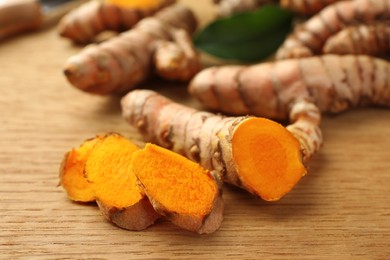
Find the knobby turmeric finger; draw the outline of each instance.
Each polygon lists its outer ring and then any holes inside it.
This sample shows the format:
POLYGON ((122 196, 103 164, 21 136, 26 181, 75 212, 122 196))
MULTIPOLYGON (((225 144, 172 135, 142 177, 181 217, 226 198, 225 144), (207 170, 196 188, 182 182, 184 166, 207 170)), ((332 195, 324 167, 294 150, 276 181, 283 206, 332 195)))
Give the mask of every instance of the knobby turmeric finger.
POLYGON ((176 103, 150 90, 133 90, 122 99, 122 112, 125 119, 139 130, 146 140, 177 152, 198 163, 207 169, 216 171, 222 180, 241 187, 266 200, 277 200, 290 191, 302 176, 306 174, 306 169, 302 162, 304 154, 302 153, 300 143, 289 131, 279 124, 268 119, 252 117, 225 117, 206 112, 199 111, 176 103))
POLYGON ((135 174, 139 180, 140 184, 156 211, 165 216, 178 226, 187 230, 200 233, 211 233, 218 229, 222 221, 223 207, 223 203, 220 189, 217 185, 212 175, 198 164, 174 152, 152 144, 147 144, 145 148, 134 153, 132 160, 132 166, 135 174))
POLYGON ((154 223, 160 216, 154 209, 145 195, 138 186, 136 177, 131 166, 131 160, 133 155, 139 148, 119 134, 111 134, 106 136, 96 143, 87 160, 85 166, 86 177, 91 184, 95 194, 97 203, 103 214, 108 220, 120 227, 131 230, 142 230, 154 223))
POLYGON ((374 23, 376 24, 354 26, 350 26, 343 29, 339 32, 329 38, 326 42, 323 48, 323 53, 344 54, 365 54, 374 56, 378 56, 388 54, 390 51, 390 25, 387 23, 374 23))
POLYGON ((85 202, 90 202, 95 201, 95 194, 93 190, 91 185, 86 178, 84 171, 86 161, 93 147, 97 142, 101 138, 99 137, 85 141, 78 149, 73 149, 66 154, 61 164, 60 169, 60 184, 66 191, 69 198, 74 201, 85 202))
POLYGON ((356 23, 367 24, 390 19, 390 15, 389 0, 356 0, 352 1, 343 1, 337 2, 328 6, 312 17, 300 26, 296 27, 292 34, 287 38, 278 50, 276 54, 276 59, 284 59, 300 57, 306 57, 320 54, 327 39, 347 26, 358 24, 356 23))
POLYGON ((237 115, 249 114, 283 120, 287 119, 294 104, 302 100, 307 100, 316 105, 321 112, 339 113, 353 107, 367 105, 390 106, 390 96, 389 77, 390 65, 387 61, 363 55, 325 55, 321 56, 264 63, 248 66, 222 66, 205 69, 196 75, 189 85, 189 92, 203 104, 211 109, 237 115))
MULTIPOLYGON (((102 94, 124 93, 133 88, 138 84, 149 78, 154 70, 154 54, 156 50, 161 43, 167 41, 179 46, 175 49, 180 49, 183 55, 178 56, 174 54, 160 55, 155 57, 170 57, 171 60, 180 59, 189 59, 189 62, 181 61, 177 62, 177 71, 174 67, 176 64, 171 62, 164 62, 176 73, 183 73, 184 76, 174 74, 174 79, 189 79, 200 70, 192 68, 193 64, 196 63, 197 56, 187 50, 193 47, 190 37, 184 37, 187 41, 185 45, 178 41, 184 39, 175 37, 176 32, 179 31, 183 34, 192 34, 197 26, 196 18, 191 10, 183 6, 178 5, 174 5, 163 9, 153 16, 141 20, 134 28, 108 40, 100 44, 89 45, 80 53, 69 58, 65 64, 64 73, 70 83, 79 89, 91 93, 98 94, 102 94), (182 64, 189 65, 183 67, 182 64)), ((168 80, 171 74, 160 73, 161 76, 167 75, 168 80)), ((160 65, 157 72, 164 70, 160 65)))
POLYGON ((131 28, 142 19, 153 14, 163 8, 174 3, 174 0, 139 0, 127 1, 115 0, 97 1, 91 0, 70 12, 61 19, 58 26, 59 35, 68 38, 77 43, 88 43, 92 41, 96 35, 106 30, 108 30, 120 32, 131 28))

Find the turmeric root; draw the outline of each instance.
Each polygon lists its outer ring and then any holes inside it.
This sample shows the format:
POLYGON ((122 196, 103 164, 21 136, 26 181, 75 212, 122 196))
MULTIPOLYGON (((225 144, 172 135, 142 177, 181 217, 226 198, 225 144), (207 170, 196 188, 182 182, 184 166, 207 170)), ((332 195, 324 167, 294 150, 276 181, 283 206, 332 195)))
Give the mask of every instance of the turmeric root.
POLYGON ((96 1, 92 0, 75 9, 63 17, 59 23, 58 28, 59 34, 62 36, 70 39, 77 43, 90 43, 96 35, 106 30, 110 30, 120 32, 131 28, 142 19, 153 14, 162 8, 174 3, 174 0, 152 0, 148 1, 142 0, 124 1, 114 0, 96 1))
MULTIPOLYGON (((122 228, 132 230, 142 230, 154 223, 160 216, 153 208, 146 196, 137 185, 137 180, 130 166, 131 157, 138 147, 120 135, 116 134, 109 134, 111 135, 98 136, 94 139, 88 141, 81 146, 76 152, 78 160, 76 166, 72 168, 68 167, 64 167, 61 175, 61 183, 68 193, 71 200, 75 198, 79 201, 90 201, 95 200, 103 214, 108 220, 122 228), (85 192, 77 197, 72 194, 80 194, 83 190, 85 192)), ((66 157, 67 165, 71 161, 69 156, 66 157)))
POLYGON ((390 91, 388 74, 390 70, 390 64, 384 60, 362 55, 348 55, 342 56, 329 54, 321 56, 264 63, 250 66, 224 66, 208 68, 197 74, 189 84, 189 92, 203 104, 209 108, 227 113, 238 115, 250 114, 275 119, 287 119, 291 110, 299 100, 306 100, 316 105, 321 112, 339 113, 353 107, 364 105, 390 106, 390 91))
MULTIPOLYGON (((160 62, 170 65, 169 69, 178 73, 173 75, 173 79, 183 79, 188 80, 199 71, 200 65, 193 66, 199 62, 197 57, 193 52, 189 52, 182 48, 193 48, 192 42, 178 43, 179 55, 170 53, 163 55, 164 51, 157 49, 166 41, 174 43, 174 39, 180 38, 184 34, 191 34, 195 29, 197 23, 194 14, 187 8, 179 5, 175 5, 163 9, 154 16, 143 19, 132 29, 119 35, 101 44, 90 45, 84 50, 80 54, 70 57, 65 65, 64 72, 69 82, 78 88, 84 91, 97 94, 103 94, 124 93, 133 88, 138 84, 146 80, 151 74, 154 68, 152 62, 154 52, 159 52, 158 57, 162 57, 167 60, 160 62), (177 59, 188 59, 185 63, 177 59), (189 67, 181 66, 186 63, 189 67)), ((158 69, 162 71, 163 67, 158 69)))
POLYGON ((269 201, 277 200, 290 191, 299 180, 306 173, 306 169, 302 162, 302 153, 300 144, 296 138, 281 125, 268 119, 252 117, 225 117, 206 112, 199 111, 176 103, 150 90, 134 90, 124 96, 121 102, 123 115, 126 120, 140 131, 146 141, 152 142, 181 154, 194 161, 199 163, 205 168, 216 172, 223 181, 239 186, 269 201))
POLYGON ((254 10, 266 4, 275 4, 279 2, 279 5, 284 8, 288 9, 296 13, 303 15, 311 15, 315 14, 328 5, 341 0, 278 0, 217 0, 213 1, 218 4, 218 10, 219 16, 225 17, 237 13, 254 10))
POLYGON ((389 62, 363 55, 359 56, 349 55, 344 56, 332 55, 324 55, 324 56, 278 61, 249 66, 225 66, 208 68, 197 74, 191 82, 188 91, 203 104, 211 109, 237 115, 243 115, 250 114, 280 120, 289 118, 293 124, 287 127, 300 141, 305 151, 305 158, 308 158, 320 148, 322 141, 321 132, 318 126, 321 118, 321 112, 339 113, 353 107, 367 105, 390 106, 390 92, 388 75, 390 70, 389 62))
POLYGON ((300 26, 295 29, 293 33, 289 36, 278 50, 276 54, 276 59, 283 59, 299 57, 306 57, 315 55, 321 53, 324 45, 329 37, 335 34, 347 26, 359 24, 367 24, 388 19, 390 18, 390 10, 388 0, 355 0, 353 1, 341 1, 328 6, 300 26))
POLYGON ((223 218, 223 203, 220 189, 210 172, 206 170, 196 163, 191 161, 184 157, 169 150, 148 143, 145 148, 134 153, 132 160, 132 166, 142 188, 151 202, 155 210, 169 219, 175 224, 182 228, 199 233, 211 233, 215 231, 219 228, 223 218))
POLYGON ((390 53, 390 25, 383 23, 374 23, 376 24, 369 25, 351 26, 344 29, 328 39, 325 44, 323 48, 323 53, 344 54, 365 54, 374 56, 378 56, 390 53))

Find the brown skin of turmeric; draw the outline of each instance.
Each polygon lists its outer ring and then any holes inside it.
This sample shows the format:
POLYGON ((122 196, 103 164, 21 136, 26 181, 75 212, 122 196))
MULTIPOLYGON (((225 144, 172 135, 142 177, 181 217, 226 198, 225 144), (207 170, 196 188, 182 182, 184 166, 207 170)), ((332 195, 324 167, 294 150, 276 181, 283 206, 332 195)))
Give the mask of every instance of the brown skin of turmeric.
POLYGON ((200 63, 189 36, 196 28, 197 22, 193 12, 184 6, 174 5, 163 9, 153 16, 141 20, 134 28, 100 44, 89 45, 80 53, 69 58, 65 65, 64 72, 69 82, 77 88, 86 92, 103 95, 108 94, 125 93, 150 77, 154 72, 170 80, 188 80, 200 70, 200 63), (175 52, 171 52, 170 48, 164 48, 166 42, 175 45, 175 52), (165 64, 159 67, 154 64, 165 64), (166 73, 172 70, 176 73, 166 73), (160 54, 155 56, 154 52, 160 54))
POLYGON ((276 59, 286 59, 291 58, 306 57, 320 54, 328 38, 337 33, 347 26, 362 24, 367 24, 390 19, 390 6, 387 0, 356 0, 352 1, 340 1, 326 7, 317 14, 296 28, 293 32, 284 42, 278 50, 276 54, 276 59))
POLYGON ((223 203, 221 190, 211 173, 203 168, 198 164, 174 152, 152 144, 147 144, 144 149, 137 151, 132 158, 132 164, 133 170, 137 177, 140 185, 152 204, 155 210, 160 214, 166 217, 176 225, 184 229, 201 234, 213 233, 219 228, 223 219, 223 203))
POLYGON ((387 23, 376 23, 368 25, 349 26, 329 38, 325 44, 323 48, 323 53, 328 54, 330 53, 335 54, 365 54, 373 56, 378 56, 385 55, 390 53, 390 25, 387 23))
POLYGON ((139 21, 144 18, 152 15, 163 8, 174 3, 174 0, 157 0, 151 5, 143 4, 142 1, 135 2, 127 2, 127 5, 123 5, 123 3, 119 1, 89 1, 77 8, 73 10, 61 19, 58 25, 58 31, 61 36, 70 39, 76 43, 83 44, 92 42, 95 37, 100 33, 107 30, 119 32, 130 29, 139 21))
POLYGON ((179 153, 194 161, 199 163, 205 168, 216 172, 222 180, 240 187, 268 201, 278 200, 292 189, 302 176, 306 174, 306 169, 302 162, 303 155, 299 141, 281 125, 268 119, 251 117, 226 117, 196 110, 176 103, 150 90, 133 90, 122 99, 122 110, 124 118, 141 133, 146 141, 154 143, 179 153))

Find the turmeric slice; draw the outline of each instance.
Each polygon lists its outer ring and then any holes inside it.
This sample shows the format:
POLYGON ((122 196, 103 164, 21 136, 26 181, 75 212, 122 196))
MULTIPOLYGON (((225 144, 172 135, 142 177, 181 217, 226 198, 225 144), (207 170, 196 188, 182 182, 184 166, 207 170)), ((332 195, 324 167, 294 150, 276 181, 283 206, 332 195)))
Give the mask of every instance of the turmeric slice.
POLYGON ((101 1, 91 0, 70 12, 61 19, 58 26, 58 31, 61 37, 68 38, 77 43, 82 44, 88 43, 93 41, 95 36, 104 31, 109 30, 119 32, 127 30, 131 28, 142 19, 152 15, 163 8, 172 4, 176 1, 172 0, 134 0, 130 1, 120 0, 109 0, 101 1))
POLYGON ((138 179, 143 190, 151 202, 155 210, 161 214, 167 216, 172 222, 180 227, 194 232, 203 233, 211 233, 218 229, 222 221, 223 204, 220 190, 210 172, 206 170, 199 165, 176 153, 158 146, 151 144, 147 144, 145 148, 134 153, 132 160, 132 164, 133 170, 138 179))
POLYGON ((94 146, 85 164, 85 173, 88 180, 92 185, 96 198, 97 203, 103 214, 108 220, 120 227, 131 230, 142 230, 154 223, 159 218, 159 214, 156 213, 149 201, 137 184, 137 180, 131 166, 131 160, 133 155, 139 148, 131 142, 119 134, 111 134, 105 136, 98 142, 94 146))
MULTIPOLYGON (((274 121, 252 117, 226 117, 196 110, 176 103, 150 90, 133 90, 122 99, 122 112, 124 117, 130 124, 138 129, 146 141, 152 141, 164 147, 180 153, 197 162, 207 169, 216 171, 222 180, 243 188, 265 200, 277 200, 289 192, 302 176, 306 174, 306 169, 302 162, 304 153, 299 142, 294 135, 274 121)), ((299 119, 306 119, 302 114, 299 119)))
POLYGON ((302 176, 306 174, 306 170, 302 163, 302 157, 299 141, 283 127, 280 125, 263 118, 252 118, 244 121, 234 130, 232 141, 232 151, 233 159, 237 165, 243 184, 264 199, 270 201, 279 199, 280 195, 293 188, 302 176))
POLYGON ((91 184, 90 184, 86 178, 84 170, 86 161, 94 146, 100 138, 98 137, 85 141, 78 149, 73 149, 66 154, 61 164, 60 169, 60 184, 66 191, 69 199, 74 201, 85 202, 90 202, 95 201, 95 194, 91 184))

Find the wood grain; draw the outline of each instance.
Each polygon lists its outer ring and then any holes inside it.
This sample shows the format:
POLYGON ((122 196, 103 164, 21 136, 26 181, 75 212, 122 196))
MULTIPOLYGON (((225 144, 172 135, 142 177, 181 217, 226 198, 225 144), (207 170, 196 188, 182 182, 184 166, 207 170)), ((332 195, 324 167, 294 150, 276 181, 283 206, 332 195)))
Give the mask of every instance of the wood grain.
MULTIPOLYGON (((325 138, 325 146, 310 163, 310 173, 301 180, 294 190, 281 200, 273 203, 264 202, 239 189, 229 186, 224 187, 225 216, 221 229, 212 235, 200 236, 181 230, 163 219, 143 232, 132 232, 120 229, 105 221, 95 205, 83 205, 70 202, 61 187, 57 186, 59 165, 65 151, 80 144, 83 140, 96 134, 113 131, 121 133, 141 143, 140 137, 123 121, 120 114, 119 97, 103 97, 86 94, 71 87, 66 81, 61 72, 65 59, 80 50, 68 42, 58 37, 54 28, 10 39, 0 44, 0 207, 0 259, 146 259, 166 258, 173 259, 220 258, 239 259, 390 259, 390 110, 377 108, 361 108, 335 116, 325 116, 322 126, 325 138)), ((162 83, 157 90, 187 104, 198 105, 185 94, 185 86, 162 83)))

